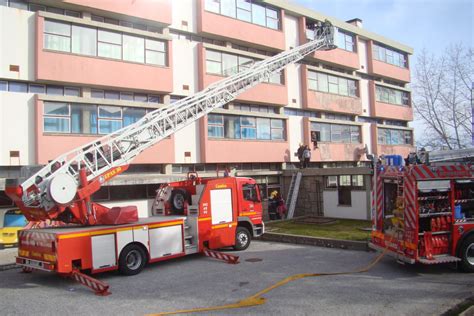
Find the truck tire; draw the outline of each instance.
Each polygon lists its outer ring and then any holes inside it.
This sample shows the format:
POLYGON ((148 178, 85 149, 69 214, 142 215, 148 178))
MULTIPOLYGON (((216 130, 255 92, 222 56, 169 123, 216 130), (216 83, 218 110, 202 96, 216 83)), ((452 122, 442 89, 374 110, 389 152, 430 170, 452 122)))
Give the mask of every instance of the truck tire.
POLYGON ((121 252, 119 259, 119 269, 122 274, 127 275, 135 275, 141 272, 145 265, 147 260, 147 256, 144 250, 139 246, 135 244, 130 244, 124 248, 121 252))
POLYGON ((463 242, 460 251, 461 251, 460 256, 462 260, 460 266, 463 271, 467 272, 474 273, 474 235, 471 235, 463 242))
POLYGON ((180 189, 176 189, 174 190, 173 190, 170 198, 170 202, 172 209, 175 213, 184 214, 184 208, 185 202, 187 199, 187 192, 184 190, 180 189))
POLYGON ((235 244, 233 248, 238 251, 244 250, 248 248, 251 242, 251 235, 248 229, 244 227, 237 227, 235 239, 235 244))

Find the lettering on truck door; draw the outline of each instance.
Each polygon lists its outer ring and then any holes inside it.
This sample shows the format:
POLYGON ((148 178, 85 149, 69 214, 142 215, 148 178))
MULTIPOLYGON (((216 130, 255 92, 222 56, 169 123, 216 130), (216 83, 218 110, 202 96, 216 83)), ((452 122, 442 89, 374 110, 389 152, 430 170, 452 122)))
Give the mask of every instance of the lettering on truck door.
POLYGON ((210 191, 211 221, 212 226, 211 227, 212 230, 210 244, 210 248, 216 248, 229 246, 233 245, 235 238, 235 225, 233 216, 232 195, 232 190, 229 188, 225 188, 221 189, 215 189, 210 191))

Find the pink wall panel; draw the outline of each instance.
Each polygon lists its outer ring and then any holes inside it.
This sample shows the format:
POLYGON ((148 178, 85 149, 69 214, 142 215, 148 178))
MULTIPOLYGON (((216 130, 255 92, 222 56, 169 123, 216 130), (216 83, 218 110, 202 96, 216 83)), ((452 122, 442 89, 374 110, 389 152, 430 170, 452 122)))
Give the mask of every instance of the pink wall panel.
MULTIPOLYGON (((232 18, 209 12, 204 9, 204 0, 198 0, 198 32, 217 35, 224 37, 264 46, 275 48, 282 50, 285 50, 285 38, 283 30, 276 30, 239 20, 232 18)), ((280 21, 284 21, 284 11, 281 11, 281 16, 280 21)))
MULTIPOLYGON (((36 101, 36 159, 38 164, 45 164, 49 161, 75 148, 88 143, 102 136, 96 135, 83 135, 61 134, 51 134, 43 132, 43 101, 36 101)), ((170 139, 166 139, 146 150, 135 159, 132 163, 142 163, 146 164, 163 163, 170 163, 174 162, 174 139, 172 136, 170 139)))
POLYGON ((374 74, 379 75, 385 77, 393 78, 405 82, 410 82, 410 68, 403 68, 386 63, 373 59, 373 41, 367 41, 368 65, 368 70, 369 74, 374 74))
POLYGON ((324 61, 341 66, 345 66, 354 69, 359 69, 360 67, 359 59, 358 54, 354 52, 350 52, 342 49, 337 48, 337 49, 326 51, 321 51, 315 52, 312 56, 317 59, 324 61))
MULTIPOLYGON (((43 30, 44 18, 38 16, 37 25, 36 74, 37 80, 42 80, 62 82, 68 82, 76 84, 93 85, 154 91, 169 92, 173 91, 173 84, 172 69, 169 67, 161 67, 113 60, 102 58, 81 56, 68 53, 63 53, 43 50, 43 30)), ((169 65, 171 65, 171 57, 172 55, 171 46, 169 43, 169 65)))
POLYGON ((65 3, 69 3, 79 5, 90 8, 113 12, 121 14, 150 20, 160 22, 166 24, 172 24, 171 0, 96 0, 64 0, 65 3))

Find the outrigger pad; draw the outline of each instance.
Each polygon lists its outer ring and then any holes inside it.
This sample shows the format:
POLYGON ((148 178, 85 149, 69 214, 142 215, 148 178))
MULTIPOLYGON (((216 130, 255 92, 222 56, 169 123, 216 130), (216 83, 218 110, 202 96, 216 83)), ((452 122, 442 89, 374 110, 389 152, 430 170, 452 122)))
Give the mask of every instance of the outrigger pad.
POLYGON ((99 222, 104 225, 115 225, 122 224, 133 223, 138 221, 138 212, 136 206, 128 206, 124 207, 113 207, 107 212, 103 214, 99 222))

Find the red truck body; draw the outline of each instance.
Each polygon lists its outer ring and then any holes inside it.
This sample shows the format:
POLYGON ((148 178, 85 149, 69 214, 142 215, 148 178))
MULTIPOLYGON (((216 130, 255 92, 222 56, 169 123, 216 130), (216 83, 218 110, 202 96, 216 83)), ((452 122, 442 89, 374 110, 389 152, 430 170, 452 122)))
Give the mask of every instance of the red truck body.
POLYGON ((76 270, 89 270, 94 273, 119 269, 126 274, 137 274, 145 264, 183 256, 189 254, 202 252, 206 249, 217 249, 231 246, 238 250, 247 248, 250 242, 250 238, 262 235, 264 231, 260 193, 255 180, 249 178, 229 177, 210 179, 192 177, 185 181, 175 182, 161 188, 153 206, 153 216, 141 219, 134 223, 118 225, 75 226, 22 230, 19 234, 19 255, 16 262, 24 267, 68 274, 76 270))
POLYGON ((373 227, 370 246, 375 249, 380 250, 387 248, 390 253, 401 261, 409 263, 419 262, 425 264, 431 264, 451 262, 459 262, 466 271, 474 272, 474 171, 473 166, 466 164, 440 166, 415 165, 411 166, 377 166, 373 190, 372 209, 373 227))

